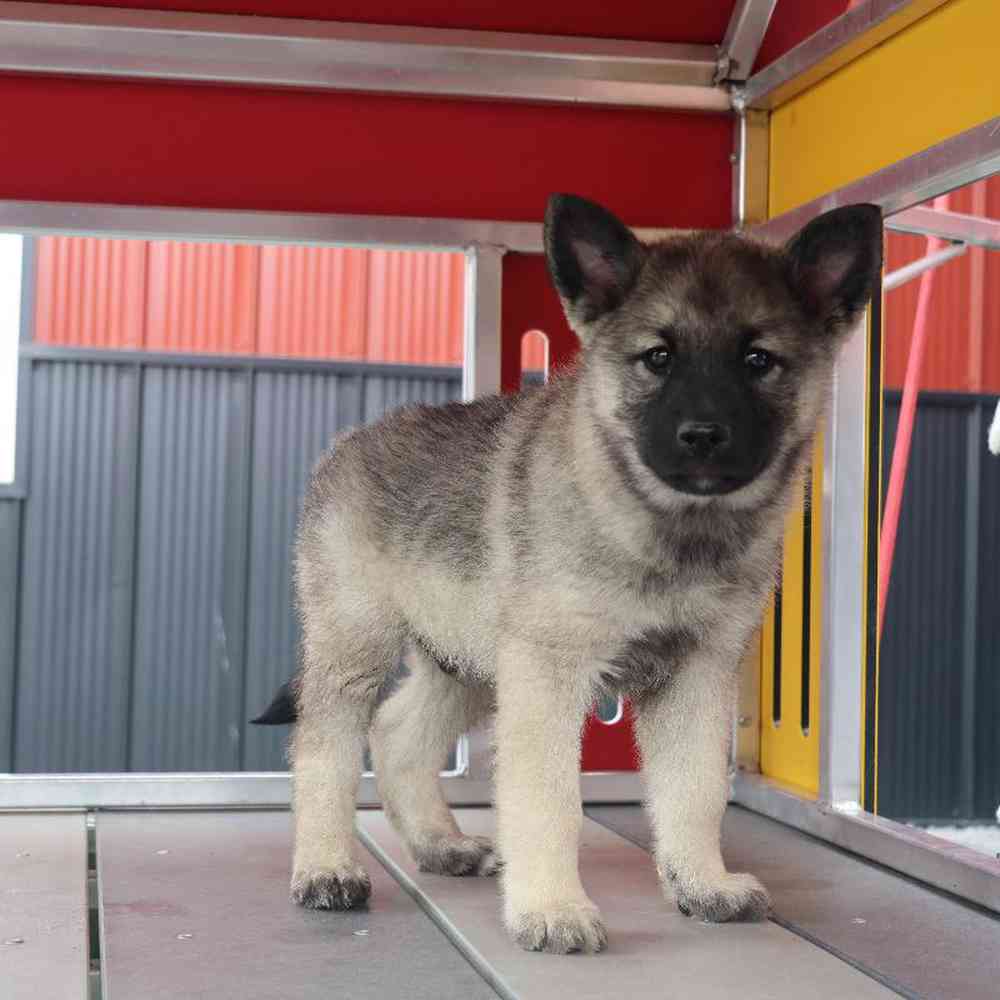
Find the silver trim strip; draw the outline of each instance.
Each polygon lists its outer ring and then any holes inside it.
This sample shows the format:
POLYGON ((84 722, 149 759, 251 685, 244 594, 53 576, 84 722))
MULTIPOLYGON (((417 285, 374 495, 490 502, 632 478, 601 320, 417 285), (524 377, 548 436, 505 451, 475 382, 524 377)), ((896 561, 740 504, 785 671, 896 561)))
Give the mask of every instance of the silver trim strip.
POLYGON ((923 206, 917 206, 894 215, 885 222, 886 228, 899 232, 936 237, 991 249, 1000 249, 1000 220, 935 209, 923 206))
POLYGON ((778 0, 737 0, 720 48, 719 67, 716 79, 737 82, 746 81, 751 73, 775 7, 778 0))
POLYGON ((480 396, 499 393, 501 386, 501 304, 503 247, 476 245, 466 250, 465 283, 464 348, 462 398, 467 401, 480 396))
POLYGON ((734 778, 731 801, 890 868, 1000 913, 1000 862, 978 852, 931 835, 921 830, 865 813, 855 805, 812 801, 800 797, 758 775, 739 773, 734 778))
MULTIPOLYGON (((240 773, 78 774, 0 775, 0 810, 90 808, 279 807, 289 807, 291 800, 290 774, 282 772, 240 773)), ((644 798, 640 774, 629 772, 593 772, 581 774, 581 793, 586 803, 637 802, 644 798)), ((487 777, 474 778, 459 774, 444 774, 441 781, 447 800, 454 805, 486 805, 493 801, 492 781, 487 777)), ((365 773, 361 780, 357 801, 360 806, 378 806, 379 800, 373 775, 365 773)))
POLYGON ((403 27, 307 20, 9 2, 0 9, 0 70, 5 71, 393 93, 599 105, 729 111, 729 94, 713 85, 717 55, 715 46, 670 44, 462 30, 403 27))
POLYGON ((734 106, 772 110, 820 81, 949 0, 867 0, 832 21, 749 79, 734 95, 734 106))
POLYGON ((867 368, 867 320, 863 320, 846 345, 836 365, 834 384, 823 428, 824 466, 822 496, 819 500, 822 520, 822 555, 824 570, 822 593, 819 746, 819 783, 821 796, 833 801, 856 801, 860 800, 862 673, 864 654, 863 614, 865 589, 864 571, 865 529, 864 519, 867 368))
POLYGON ((753 229, 754 234, 775 242, 786 240, 810 220, 823 212, 843 205, 866 202, 879 205, 885 215, 900 212, 952 189, 982 179, 1000 171, 1000 115, 978 126, 787 212, 753 229))
MULTIPOLYGON (((0 200, 0 232, 13 232, 31 236, 66 235, 220 242, 340 246, 459 251, 476 245, 499 247, 511 252, 539 254, 544 250, 541 223, 419 217, 219 210, 61 202, 0 200)), ((634 230, 645 241, 660 239, 677 230, 638 228, 634 230)))

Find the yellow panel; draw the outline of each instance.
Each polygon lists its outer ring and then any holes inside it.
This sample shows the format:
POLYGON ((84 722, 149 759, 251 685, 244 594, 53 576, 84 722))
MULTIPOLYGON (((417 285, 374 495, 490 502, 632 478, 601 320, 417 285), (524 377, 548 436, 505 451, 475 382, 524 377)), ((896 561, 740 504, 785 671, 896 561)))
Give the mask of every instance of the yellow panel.
POLYGON ((770 180, 769 209, 773 217, 949 138, 1000 114, 1000 2, 996 0, 952 0, 774 111, 771 117, 770 180))
MULTIPOLYGON (((761 655, 761 732, 760 767, 763 774, 809 796, 817 796, 819 784, 819 716, 821 600, 822 544, 820 508, 813 508, 810 527, 811 555, 809 580, 804 579, 805 532, 804 506, 799 504, 790 515, 786 529, 782 576, 781 621, 781 674, 780 721, 774 721, 773 692, 775 668, 774 645, 774 607, 769 608, 763 628, 761 655), (809 587, 809 726, 803 729, 803 657, 805 592, 809 587)), ((822 496, 822 438, 818 435, 814 453, 813 496, 822 496)))

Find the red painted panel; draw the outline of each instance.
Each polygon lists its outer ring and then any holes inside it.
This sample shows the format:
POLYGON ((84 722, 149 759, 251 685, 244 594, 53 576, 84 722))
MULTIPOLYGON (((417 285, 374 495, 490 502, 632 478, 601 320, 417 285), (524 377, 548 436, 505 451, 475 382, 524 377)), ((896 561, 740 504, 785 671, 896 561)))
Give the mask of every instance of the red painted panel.
POLYGON ((630 705, 625 702, 622 717, 617 723, 604 724, 594 714, 588 718, 584 727, 581 763, 581 771, 636 771, 640 769, 640 756, 634 737, 634 718, 630 705))
POLYGON ((847 11, 852 4, 851 0, 779 0, 764 38, 754 69, 756 71, 771 63, 824 26, 847 11))
POLYGON ((150 350, 198 352, 252 353, 255 349, 259 248, 254 246, 153 241, 149 245, 145 347, 150 350))
POLYGON ((571 190, 605 204, 634 226, 723 227, 729 223, 731 121, 725 116, 436 100, 412 98, 13 76, 0 79, 0 143, 6 152, 0 163, 0 197, 205 207, 540 221, 550 192, 571 190), (73 149, 73 170, 65 169, 66 149, 73 149))
MULTIPOLYGON (((928 339, 920 384, 923 389, 945 391, 1000 392, 1000 254, 973 248, 963 256, 941 265, 936 274, 930 303, 928 339)), ((885 387, 901 389, 909 353, 920 281, 919 277, 886 293, 884 316, 885 344, 885 387)), ((952 211, 1000 218, 1000 178, 992 178, 951 193, 949 207, 952 211)), ((887 235, 886 272, 890 272, 925 255, 927 239, 889 231, 887 235)))
POLYGON ((35 339, 45 343, 111 348, 133 348, 142 346, 143 337, 147 244, 143 241, 109 240, 69 237, 42 237, 37 240, 38 261, 36 274, 35 339))
POLYGON ((79 0, 87 5, 364 22, 378 24, 455 28, 709 44, 721 42, 735 0, 701 0, 697 3, 644 3, 610 6, 603 0, 548 0, 544 3, 515 0, 500 4, 492 0, 389 0, 127 0, 79 0))
POLYGON ((362 359, 366 357, 367 330, 366 324, 370 252, 358 249, 268 246, 260 249, 260 297, 257 350, 260 354, 327 358, 362 359))

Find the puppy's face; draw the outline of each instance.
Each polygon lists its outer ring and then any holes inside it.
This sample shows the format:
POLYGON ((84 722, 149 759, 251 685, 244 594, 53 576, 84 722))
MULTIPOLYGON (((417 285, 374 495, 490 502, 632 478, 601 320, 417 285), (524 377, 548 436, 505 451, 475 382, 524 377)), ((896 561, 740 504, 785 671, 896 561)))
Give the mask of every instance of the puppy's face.
POLYGON ((881 221, 877 207, 857 206, 820 216, 780 251, 735 235, 709 232, 680 236, 647 247, 611 215, 581 199, 557 196, 550 204, 546 232, 550 269, 570 322, 583 339, 586 362, 601 387, 596 396, 609 402, 605 414, 644 466, 674 492, 704 497, 735 492, 758 478, 795 442, 812 432, 838 345, 870 298, 881 264, 881 221))

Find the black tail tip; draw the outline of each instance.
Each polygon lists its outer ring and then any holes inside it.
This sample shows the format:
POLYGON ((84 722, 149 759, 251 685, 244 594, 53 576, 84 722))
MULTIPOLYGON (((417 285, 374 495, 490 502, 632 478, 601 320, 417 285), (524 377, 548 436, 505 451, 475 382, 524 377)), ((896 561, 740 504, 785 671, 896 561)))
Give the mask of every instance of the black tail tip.
POLYGON ((297 710, 291 680, 281 686, 269 705, 262 714, 251 720, 251 724, 260 725, 279 725, 292 724, 297 721, 297 710))

